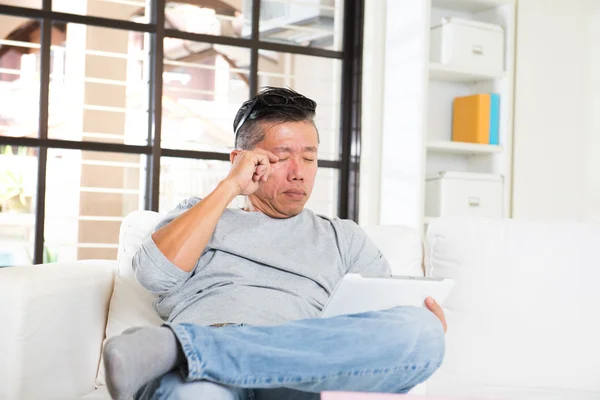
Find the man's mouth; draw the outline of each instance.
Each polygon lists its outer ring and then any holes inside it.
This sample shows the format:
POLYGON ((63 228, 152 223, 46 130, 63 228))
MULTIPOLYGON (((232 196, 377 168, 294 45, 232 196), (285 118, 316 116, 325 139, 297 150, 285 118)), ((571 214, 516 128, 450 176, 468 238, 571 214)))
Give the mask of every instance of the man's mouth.
POLYGON ((288 197, 294 199, 299 199, 304 198, 305 194, 305 191, 298 189, 294 189, 286 191, 283 193, 288 197))

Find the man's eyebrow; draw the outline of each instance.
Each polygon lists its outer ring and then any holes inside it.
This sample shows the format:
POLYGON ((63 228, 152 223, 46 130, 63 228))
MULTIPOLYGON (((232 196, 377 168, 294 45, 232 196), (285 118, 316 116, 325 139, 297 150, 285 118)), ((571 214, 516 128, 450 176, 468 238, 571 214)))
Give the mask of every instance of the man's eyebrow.
POLYGON ((292 152, 292 149, 289 147, 282 146, 278 146, 273 149, 273 151, 280 152, 292 152))
MULTIPOLYGON (((273 151, 278 152, 284 152, 289 153, 293 152, 292 148, 285 146, 278 146, 273 149, 273 151)), ((303 148, 303 152, 318 152, 317 147, 313 146, 307 146, 303 148)))

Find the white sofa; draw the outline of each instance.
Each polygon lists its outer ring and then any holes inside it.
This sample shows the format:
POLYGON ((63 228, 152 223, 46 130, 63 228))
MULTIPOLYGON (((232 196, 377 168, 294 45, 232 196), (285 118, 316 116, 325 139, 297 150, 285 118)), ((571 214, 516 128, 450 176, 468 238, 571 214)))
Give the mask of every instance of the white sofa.
MULTIPOLYGON (((388 226, 375 227, 366 231, 393 264, 395 274, 423 275, 422 263, 429 275, 455 278, 456 286, 445 304, 449 328, 447 335, 447 357, 441 368, 426 384, 427 394, 463 395, 512 399, 600 399, 600 252, 600 225, 591 223, 559 222, 484 221, 451 219, 439 219, 431 223, 423 246, 419 234, 407 228, 388 226)), ((106 332, 111 296, 112 333, 122 330, 126 313, 120 312, 113 290, 116 275, 129 279, 127 265, 140 241, 149 234, 159 215, 148 211, 132 213, 122 225, 118 262, 94 260, 0 269, 0 400, 17 399, 75 398, 108 399, 105 388, 96 388, 102 342, 106 332)), ((128 301, 142 303, 148 310, 151 298, 141 294, 128 301)))

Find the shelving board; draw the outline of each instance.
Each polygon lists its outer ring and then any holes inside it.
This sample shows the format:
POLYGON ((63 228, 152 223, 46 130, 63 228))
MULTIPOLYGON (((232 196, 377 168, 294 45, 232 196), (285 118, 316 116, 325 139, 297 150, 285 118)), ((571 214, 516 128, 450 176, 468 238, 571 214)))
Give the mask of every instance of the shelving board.
POLYGON ((464 82, 474 82, 487 81, 504 78, 506 74, 502 71, 483 71, 471 70, 463 68, 436 63, 430 63, 429 68, 429 73, 430 79, 443 81, 464 82))
POLYGON ((497 145, 490 145, 471 143, 467 143, 447 141, 427 141, 427 147, 428 151, 432 152, 468 155, 485 155, 502 153, 505 149, 501 146, 497 145))
POLYGON ((432 0, 432 7, 440 8, 472 13, 486 10, 504 5, 514 5, 516 4, 515 0, 432 0))

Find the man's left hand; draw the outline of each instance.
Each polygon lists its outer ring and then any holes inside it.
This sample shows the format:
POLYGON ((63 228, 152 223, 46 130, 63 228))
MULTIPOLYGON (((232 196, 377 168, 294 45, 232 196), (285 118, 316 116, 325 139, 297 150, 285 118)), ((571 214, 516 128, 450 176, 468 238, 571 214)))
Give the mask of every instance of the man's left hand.
POLYGON ((442 307, 431 297, 427 297, 425 301, 425 304, 428 309, 440 320, 443 326, 444 331, 445 333, 447 329, 447 325, 442 307))

